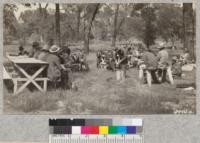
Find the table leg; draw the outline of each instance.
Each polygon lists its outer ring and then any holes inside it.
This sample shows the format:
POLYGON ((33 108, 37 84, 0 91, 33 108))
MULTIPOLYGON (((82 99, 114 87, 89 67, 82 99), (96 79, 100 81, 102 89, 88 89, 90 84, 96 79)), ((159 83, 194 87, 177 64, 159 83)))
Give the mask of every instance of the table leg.
POLYGON ((45 93, 47 90, 47 80, 44 80, 44 86, 43 87, 45 93))
POLYGON ((18 86, 18 82, 15 78, 14 80, 13 78, 14 87, 13 91, 14 89, 13 93, 16 94, 17 92, 18 86))
POLYGON ((42 92, 46 90, 47 89, 42 89, 39 84, 35 81, 36 77, 47 67, 45 65, 40 68, 36 71, 34 75, 30 76, 26 71, 19 66, 17 65, 15 65, 19 70, 27 79, 27 82, 26 80, 25 84, 22 85, 17 92, 18 93, 24 90, 24 88, 25 88, 31 83, 33 83, 37 89, 41 91, 42 92))

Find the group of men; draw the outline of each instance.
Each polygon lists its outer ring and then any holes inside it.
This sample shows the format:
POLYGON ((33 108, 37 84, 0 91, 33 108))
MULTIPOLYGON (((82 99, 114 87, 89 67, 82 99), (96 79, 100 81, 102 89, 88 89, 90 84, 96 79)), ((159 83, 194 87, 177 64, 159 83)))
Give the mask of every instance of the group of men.
POLYGON ((101 67, 101 65, 106 65, 106 68, 109 68, 116 72, 117 79, 121 80, 125 80, 126 76, 126 72, 127 68, 135 65, 139 70, 139 79, 148 83, 149 86, 151 86, 152 82, 160 83, 166 81, 166 76, 168 75, 169 82, 174 85, 173 75, 172 77, 171 63, 170 61, 168 52, 165 47, 163 43, 157 48, 160 50, 156 53, 147 48, 143 45, 140 45, 139 47, 132 49, 132 47, 128 45, 123 45, 114 49, 109 52, 110 53, 106 61, 106 55, 104 52, 102 55, 102 51, 98 51, 97 54, 97 67, 101 67))
POLYGON ((59 88, 68 89, 72 88, 72 78, 71 63, 72 61, 70 56, 71 52, 71 50, 67 47, 69 46, 65 46, 61 48, 59 46, 55 45, 44 45, 42 48, 38 42, 33 42, 31 51, 30 52, 26 52, 21 45, 19 48, 19 55, 26 55, 33 58, 44 61, 48 63, 48 68, 46 73, 43 74, 46 74, 47 72, 47 76, 49 80, 49 86, 52 88, 59 88))
MULTIPOLYGON (((139 70, 139 79, 148 83, 149 86, 151 86, 152 82, 158 83, 165 82, 168 74, 169 83, 174 84, 172 73, 172 68, 171 70, 172 64, 170 60, 168 52, 163 44, 158 47, 159 51, 155 54, 156 53, 142 45, 133 50, 132 51, 132 47, 127 45, 123 45, 112 50, 107 51, 106 54, 101 51, 97 51, 97 68, 106 68, 116 72, 117 79, 121 80, 125 80, 127 67, 130 67, 133 57, 136 66, 139 70)), ((50 81, 50 85, 56 88, 60 87, 65 88, 72 88, 72 82, 73 78, 72 73, 72 61, 82 63, 81 66, 86 65, 84 61, 84 57, 82 56, 80 58, 75 55, 71 54, 71 51, 68 46, 60 47, 56 45, 45 45, 41 47, 38 42, 33 42, 31 51, 29 53, 24 50, 22 46, 19 47, 19 55, 27 55, 34 58, 47 62, 49 65, 47 71, 47 76, 50 81)))
POLYGON ((144 47, 139 49, 139 51, 141 54, 141 58, 138 64, 139 64, 139 79, 141 80, 146 79, 145 81, 147 82, 150 87, 152 83, 152 81, 158 83, 165 82, 166 80, 167 74, 168 76, 169 82, 172 84, 174 84, 174 82, 171 67, 171 63, 169 58, 169 54, 164 45, 162 44, 158 47, 159 51, 156 54, 149 49, 148 49, 144 47))

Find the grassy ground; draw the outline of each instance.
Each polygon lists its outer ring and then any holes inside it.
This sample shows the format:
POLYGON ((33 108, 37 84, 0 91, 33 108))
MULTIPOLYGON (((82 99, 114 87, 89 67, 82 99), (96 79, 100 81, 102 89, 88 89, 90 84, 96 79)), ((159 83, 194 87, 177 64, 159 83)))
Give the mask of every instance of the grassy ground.
MULTIPOLYGON (((20 94, 15 96, 8 93, 8 91, 4 88, 4 109, 5 113, 12 114, 81 114, 162 114, 171 114, 178 110, 191 111, 192 113, 196 113, 196 95, 194 90, 190 91, 185 91, 181 89, 176 88, 175 85, 169 85, 168 83, 158 84, 153 84, 152 87, 149 87, 145 84, 140 84, 138 78, 138 73, 137 69, 130 69, 127 73, 128 77, 124 83, 119 83, 115 78, 115 73, 110 71, 105 70, 96 68, 96 60, 95 53, 91 52, 87 58, 91 69, 89 72, 84 72, 74 73, 74 82, 78 87, 78 91, 64 90, 49 91, 45 94, 35 91, 36 92, 31 92, 27 90, 20 94)), ((185 77, 182 79, 175 80, 176 83, 181 83, 195 80, 195 71, 191 72, 185 73, 185 77)))

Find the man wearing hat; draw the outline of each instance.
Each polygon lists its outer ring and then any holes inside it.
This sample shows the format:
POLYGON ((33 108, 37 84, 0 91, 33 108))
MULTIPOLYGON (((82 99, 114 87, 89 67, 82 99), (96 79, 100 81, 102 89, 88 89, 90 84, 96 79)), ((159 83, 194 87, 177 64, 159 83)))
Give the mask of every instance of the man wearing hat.
POLYGON ((117 77, 118 81, 119 80, 125 81, 126 75, 126 70, 128 61, 127 56, 127 52, 125 48, 123 47, 119 47, 116 52, 115 55, 115 61, 117 72, 116 70, 117 75, 119 74, 117 73, 120 73, 120 77, 118 78, 118 76, 117 77))
POLYGON ((41 50, 40 54, 38 55, 38 59, 44 61, 46 61, 46 58, 49 53, 49 46, 48 45, 44 45, 42 49, 41 50))
POLYGON ((50 82, 54 89, 55 88, 56 88, 60 86, 59 84, 61 80, 61 71, 62 69, 60 60, 58 56, 58 52, 60 51, 60 47, 56 46, 58 45, 54 45, 50 47, 49 52, 49 53, 46 58, 46 62, 50 63, 49 64, 47 72, 47 75, 50 80, 50 82))
POLYGON ((166 49, 165 48, 165 44, 163 43, 161 43, 159 47, 158 46, 159 51, 157 55, 158 67, 159 71, 158 73, 159 77, 159 81, 165 82, 166 80, 166 74, 168 74, 169 80, 172 85, 174 83, 172 75, 171 66, 169 60, 169 55, 166 49))
POLYGON ((146 79, 149 86, 150 87, 152 83, 152 78, 154 82, 157 82, 157 80, 155 72, 157 68, 157 61, 156 57, 150 50, 143 46, 142 45, 139 49, 139 51, 141 55, 141 59, 139 63, 139 78, 141 82, 143 80, 145 75, 146 75, 146 79))
POLYGON ((20 56, 24 56, 24 55, 28 56, 29 53, 24 49, 22 45, 20 46, 19 47, 19 51, 18 55, 20 56))
POLYGON ((29 57, 32 57, 38 59, 38 55, 40 54, 41 47, 40 47, 38 42, 33 42, 31 52, 30 50, 29 57))
POLYGON ((71 71, 72 67, 72 59, 70 53, 71 55, 71 51, 69 47, 68 46, 64 46, 64 48, 63 46, 61 52, 59 52, 59 55, 61 59, 61 63, 63 64, 62 68, 63 70, 61 72, 61 88, 64 89, 72 89, 72 84, 73 80, 72 69, 71 71))

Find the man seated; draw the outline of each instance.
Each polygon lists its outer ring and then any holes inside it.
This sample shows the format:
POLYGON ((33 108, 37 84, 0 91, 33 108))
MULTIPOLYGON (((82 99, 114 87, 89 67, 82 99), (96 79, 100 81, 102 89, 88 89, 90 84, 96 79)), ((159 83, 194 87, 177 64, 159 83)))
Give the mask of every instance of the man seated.
POLYGON ((102 54, 100 62, 100 68, 106 69, 107 67, 106 59, 106 55, 104 54, 102 54))
POLYGON ((45 60, 49 65, 47 71, 47 77, 49 78, 50 82, 49 82, 51 87, 56 89, 56 88, 60 87, 61 77, 61 73, 62 69, 60 60, 58 54, 59 50, 60 52, 60 47, 56 46, 58 45, 55 45, 51 46, 49 50, 49 54, 47 56, 45 60))
POLYGON ((38 59, 39 54, 40 56, 41 50, 42 48, 40 46, 38 42, 33 42, 31 52, 30 50, 29 57, 32 57, 38 59))
POLYGON ((148 49, 144 47, 141 47, 139 50, 139 51, 141 54, 141 60, 139 62, 139 78, 141 82, 144 79, 146 79, 149 86, 150 87, 152 83, 152 78, 154 82, 157 82, 156 74, 157 64, 157 60, 155 55, 148 49))
POLYGON ((108 52, 107 59, 107 65, 108 63, 107 68, 108 70, 115 71, 115 63, 113 50, 111 50, 108 52))
POLYGON ((29 53, 25 50, 24 50, 23 46, 19 46, 19 51, 18 55, 21 56, 25 56, 23 55, 28 56, 29 53))
POLYGON ((103 50, 99 50, 99 52, 98 50, 96 54, 97 60, 97 68, 100 68, 101 58, 103 52, 101 51, 103 50))
POLYGON ((89 67, 86 60, 86 57, 83 51, 81 49, 78 53, 79 63, 79 71, 88 71, 89 69, 89 67))
POLYGON ((166 76, 168 73, 169 81, 172 84, 174 84, 173 78, 172 75, 171 66, 169 60, 169 55, 166 49, 165 48, 164 44, 163 43, 158 47, 159 51, 157 55, 158 67, 158 71, 159 81, 161 82, 165 82, 166 80, 166 76))
POLYGON ((172 59, 172 73, 173 77, 179 77, 179 79, 182 75, 182 64, 180 60, 179 60, 177 56, 174 56, 172 59))
POLYGON ((108 55, 107 51, 103 51, 101 50, 97 52, 97 68, 101 68, 106 69, 108 66, 108 61, 109 63, 108 59, 108 55))
POLYGON ((180 57, 180 59, 183 65, 190 63, 189 62, 190 57, 189 52, 190 51, 186 50, 184 52, 180 57))
POLYGON ((131 47, 128 47, 127 50, 127 56, 128 64, 127 62, 128 68, 129 68, 133 67, 133 63, 132 59, 133 55, 131 47))
POLYGON ((49 53, 49 48, 51 48, 47 45, 44 45, 42 49, 41 50, 40 54, 38 55, 38 59, 44 61, 45 61, 47 56, 49 53))
POLYGON ((72 66, 72 59, 70 55, 71 54, 71 50, 67 47, 63 47, 63 48, 62 52, 61 50, 59 54, 62 62, 62 69, 61 73, 62 71, 61 78, 61 88, 64 89, 72 89, 73 78, 72 69, 71 70, 72 66))

